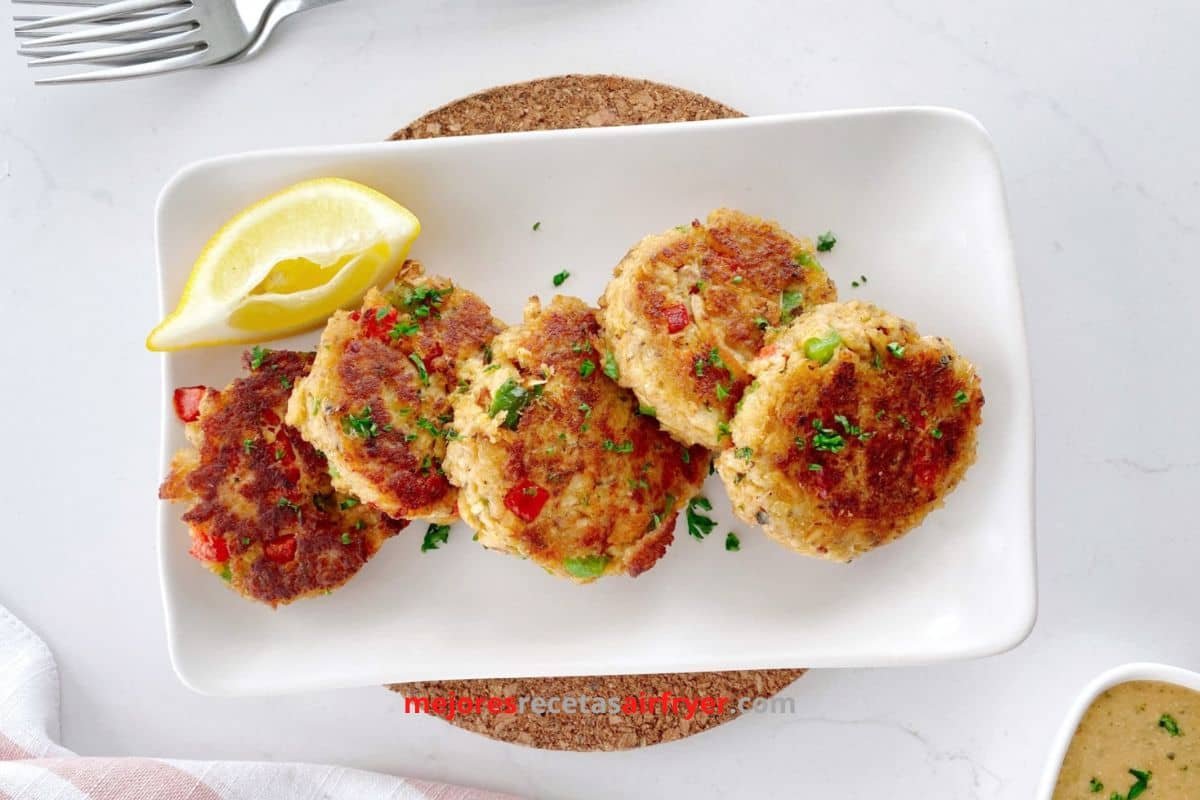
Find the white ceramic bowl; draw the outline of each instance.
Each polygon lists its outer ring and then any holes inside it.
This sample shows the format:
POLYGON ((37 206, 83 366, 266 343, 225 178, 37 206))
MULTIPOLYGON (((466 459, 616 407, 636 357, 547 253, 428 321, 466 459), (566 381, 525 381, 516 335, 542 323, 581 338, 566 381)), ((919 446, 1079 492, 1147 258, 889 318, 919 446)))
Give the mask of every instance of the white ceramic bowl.
POLYGON ((1051 800, 1059 772, 1074 733, 1087 709, 1099 695, 1113 686, 1130 681, 1156 681, 1174 684, 1200 692, 1200 673, 1172 666, 1156 663, 1138 662, 1125 664, 1111 669, 1099 675, 1088 684, 1075 701, 1057 733, 1045 765, 1041 782, 1036 797, 1040 800, 1051 800))

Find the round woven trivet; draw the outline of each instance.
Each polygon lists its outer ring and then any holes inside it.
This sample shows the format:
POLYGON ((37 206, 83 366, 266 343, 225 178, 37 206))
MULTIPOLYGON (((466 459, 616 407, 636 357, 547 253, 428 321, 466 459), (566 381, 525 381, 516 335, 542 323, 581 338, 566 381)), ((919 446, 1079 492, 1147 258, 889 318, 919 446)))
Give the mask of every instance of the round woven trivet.
MULTIPOLYGON (((710 715, 699 711, 689 720, 685 714, 661 713, 630 714, 560 713, 470 713, 453 715, 453 725, 499 740, 547 749, 583 751, 622 750, 680 739, 736 718, 738 698, 769 698, 805 673, 803 669, 547 678, 460 680, 394 684, 387 688, 409 698, 531 697, 641 697, 668 693, 679 698, 731 697, 727 713, 710 715)), ((392 134, 392 140, 520 131, 705 120, 745 116, 728 106, 689 91, 648 81, 607 75, 566 75, 497 87, 457 100, 426 114, 392 134)))

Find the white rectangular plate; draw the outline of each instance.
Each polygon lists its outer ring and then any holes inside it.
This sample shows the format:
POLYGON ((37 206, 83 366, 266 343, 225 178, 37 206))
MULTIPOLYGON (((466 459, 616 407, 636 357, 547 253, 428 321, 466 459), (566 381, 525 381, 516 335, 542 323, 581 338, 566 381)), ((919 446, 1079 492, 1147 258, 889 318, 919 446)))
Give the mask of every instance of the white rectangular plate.
MULTIPOLYGON (((777 220, 799 235, 836 231, 838 246, 822 258, 845 299, 868 299, 917 323, 921 331, 948 337, 979 368, 987 400, 977 462, 946 505, 906 538, 846 566, 796 555, 733 518, 718 480, 708 481, 719 524, 707 541, 695 541, 681 525, 674 544, 655 568, 636 580, 617 576, 583 587, 550 576, 531 564, 478 547, 465 526, 455 526, 447 547, 421 554, 421 522, 394 539, 344 589, 274 611, 242 599, 190 558, 181 507, 162 504, 159 546, 169 645, 175 669, 187 685, 206 694, 260 694, 420 679, 659 672, 752 668, 883 666, 982 656, 1010 648, 1027 636, 1035 617, 1032 412, 1023 321, 999 167, 987 133, 968 115, 941 109, 893 109, 810 114, 655 126, 532 133, 260 152, 221 158, 187 167, 164 187, 158 208, 157 241, 163 308, 174 307, 192 262, 209 236, 240 208, 295 181, 337 175, 369 184, 408 206, 424 224, 411 255, 486 298, 503 320, 517 322, 528 295, 553 296, 552 275, 565 267, 572 275, 561 290, 595 302, 621 255, 644 235, 692 220, 723 204, 777 220), (742 552, 726 552, 722 543, 730 529, 741 536, 742 552), (849 284, 862 274, 869 282, 857 290, 849 284)), ((239 348, 221 347, 165 356, 163 463, 185 442, 169 401, 173 386, 225 385, 240 374, 239 348)), ((315 333, 272 345, 312 348, 315 333)))

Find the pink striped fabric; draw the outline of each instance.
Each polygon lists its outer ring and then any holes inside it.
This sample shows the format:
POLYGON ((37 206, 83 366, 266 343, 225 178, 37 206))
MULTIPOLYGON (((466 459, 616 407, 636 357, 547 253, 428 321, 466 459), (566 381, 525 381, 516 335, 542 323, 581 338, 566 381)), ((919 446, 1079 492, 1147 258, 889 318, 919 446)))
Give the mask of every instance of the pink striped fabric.
POLYGON ((0 800, 246 800, 271 800, 301 796, 361 800, 519 800, 512 796, 337 767, 306 764, 280 764, 245 762, 204 762, 146 758, 79 757, 55 743, 58 727, 58 677, 53 658, 42 641, 4 608, 0 606, 0 800))

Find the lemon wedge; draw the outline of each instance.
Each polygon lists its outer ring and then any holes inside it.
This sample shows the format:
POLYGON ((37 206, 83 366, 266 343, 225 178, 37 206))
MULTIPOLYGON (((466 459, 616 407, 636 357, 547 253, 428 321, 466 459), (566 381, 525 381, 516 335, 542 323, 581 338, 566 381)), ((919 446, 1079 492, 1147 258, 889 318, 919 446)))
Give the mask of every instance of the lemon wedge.
POLYGON ((410 211, 384 195, 362 184, 339 178, 319 178, 298 183, 239 212, 208 241, 193 266, 177 307, 149 334, 145 345, 152 351, 169 351, 210 345, 254 342, 277 338, 315 327, 336 310, 356 304, 371 287, 383 285, 395 276, 420 230, 420 222, 410 211))

